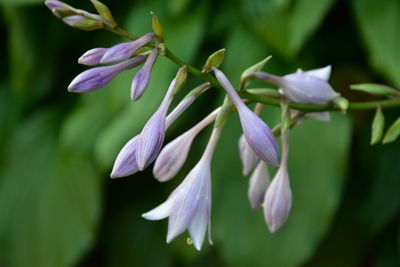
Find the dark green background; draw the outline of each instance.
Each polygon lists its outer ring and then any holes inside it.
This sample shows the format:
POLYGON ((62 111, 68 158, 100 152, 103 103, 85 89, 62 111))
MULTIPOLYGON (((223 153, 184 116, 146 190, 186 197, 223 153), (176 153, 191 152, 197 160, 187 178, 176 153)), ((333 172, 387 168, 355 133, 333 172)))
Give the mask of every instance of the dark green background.
MULTIPOLYGON (((134 71, 124 72, 103 89, 83 95, 67 93, 69 81, 86 68, 77 64, 77 58, 92 47, 108 47, 124 40, 106 31, 82 32, 68 27, 53 16, 40 0, 0 0, 0 267, 137 266, 268 266, 276 267, 307 266, 399 266, 400 154, 400 140, 388 145, 369 146, 372 112, 334 113, 330 122, 307 121, 290 133, 289 171, 294 198, 292 211, 286 224, 278 233, 272 235, 268 231, 261 212, 251 211, 247 198, 248 179, 242 177, 237 147, 241 127, 235 114, 227 122, 213 161, 212 246, 205 244, 201 253, 186 244, 186 233, 169 245, 165 244, 167 221, 152 222, 142 219, 139 215, 164 201, 199 158, 209 134, 209 129, 195 140, 188 162, 177 178, 166 184, 160 184, 152 178, 151 169, 127 178, 112 181, 108 177, 114 160, 121 147, 138 132, 158 105, 177 67, 164 58, 159 58, 155 66, 148 91, 140 101, 132 102, 129 97, 130 84, 134 71)), ((372 100, 370 96, 350 91, 349 84, 364 82, 379 82, 400 88, 400 0, 240 0, 204 1, 182 0, 105 1, 121 26, 138 35, 151 31, 149 11, 154 11, 164 25, 167 47, 191 64, 201 67, 209 54, 223 47, 227 49, 222 69, 236 86, 240 72, 269 55, 274 56, 264 69, 280 75, 295 71, 298 67, 310 69, 331 64, 333 68, 331 83, 342 95, 352 100, 372 100)), ((214 88, 200 97, 168 131, 167 140, 181 133, 221 103, 224 95, 214 88)), ((267 107, 262 115, 271 126, 279 120, 277 108, 267 107)), ((385 110, 387 125, 397 118, 400 109, 385 110)), ((69 1, 71 5, 93 11, 89 1, 69 1)), ((201 81, 191 76, 186 91, 201 81)))

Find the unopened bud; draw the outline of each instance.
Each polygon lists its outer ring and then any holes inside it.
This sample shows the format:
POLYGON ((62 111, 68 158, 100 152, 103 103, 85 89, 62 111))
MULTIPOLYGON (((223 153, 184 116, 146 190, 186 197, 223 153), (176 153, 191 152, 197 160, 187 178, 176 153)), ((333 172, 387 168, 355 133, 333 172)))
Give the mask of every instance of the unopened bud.
POLYGON ((215 52, 209 56, 205 64, 202 69, 202 72, 206 72, 210 70, 211 70, 212 67, 216 67, 217 68, 220 66, 224 59, 225 48, 224 48, 215 52))
POLYGON ((152 27, 153 31, 158 39, 160 43, 164 41, 164 32, 163 27, 160 22, 156 15, 152 12, 151 11, 152 23, 152 27))
POLYGON ((106 5, 101 2, 97 0, 91 0, 92 3, 95 8, 101 17, 105 20, 110 23, 112 27, 115 27, 117 24, 114 19, 110 10, 106 5))
POLYGON ((68 16, 63 18, 62 20, 68 25, 74 28, 80 29, 81 30, 90 31, 100 29, 104 27, 103 23, 101 21, 85 18, 84 16, 78 15, 71 15, 73 16, 68 16))

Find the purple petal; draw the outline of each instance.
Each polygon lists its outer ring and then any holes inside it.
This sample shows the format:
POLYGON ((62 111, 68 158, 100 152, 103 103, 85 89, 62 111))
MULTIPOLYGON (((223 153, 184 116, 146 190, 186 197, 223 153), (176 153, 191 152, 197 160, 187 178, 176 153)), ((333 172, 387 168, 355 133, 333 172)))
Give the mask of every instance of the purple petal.
POLYGON ((268 172, 267 166, 264 161, 260 161, 250 178, 249 183, 248 196, 252 209, 257 210, 261 208, 261 204, 263 203, 264 199, 265 193, 270 183, 270 180, 268 172))
POLYGON ((140 64, 145 60, 146 56, 139 56, 126 61, 115 65, 99 67, 93 68, 85 71, 78 75, 71 83, 68 88, 69 91, 81 93, 90 91, 98 89, 102 87, 112 80, 116 76, 121 72, 128 69, 132 68, 140 64))
POLYGON ((242 172, 243 176, 247 176, 250 172, 255 166, 259 159, 259 158, 252 149, 249 145, 244 135, 241 135, 240 139, 239 140, 239 153, 241 160, 243 168, 242 172))
POLYGON ((119 62, 127 59, 131 57, 137 50, 145 45, 151 41, 154 37, 154 33, 149 33, 145 35, 136 40, 130 42, 126 42, 118 44, 108 49, 108 50, 101 59, 99 63, 106 64, 111 64, 119 62))
POLYGON ((135 173, 139 170, 136 158, 137 143, 139 138, 138 134, 137 136, 133 137, 122 149, 119 153, 114 164, 113 169, 111 174, 111 178, 116 178, 123 177, 131 175, 135 173))
POLYGON ((146 213, 142 214, 142 217, 148 220, 161 220, 169 216, 173 208, 174 200, 173 195, 166 200, 166 201, 150 211, 146 213))
POLYGON ((137 72, 134 77, 132 81, 131 90, 131 97, 134 101, 135 100, 139 99, 144 93, 147 88, 150 79, 150 75, 152 67, 156 59, 158 54, 158 50, 157 49, 153 49, 151 53, 149 55, 142 69, 137 72))
POLYGON ((45 5, 51 10, 57 8, 67 8, 71 7, 63 2, 55 0, 47 0, 46 2, 45 0, 45 5))
POLYGON ((91 66, 100 64, 100 60, 101 58, 107 50, 107 48, 96 48, 89 50, 82 55, 78 60, 78 63, 84 65, 91 66))

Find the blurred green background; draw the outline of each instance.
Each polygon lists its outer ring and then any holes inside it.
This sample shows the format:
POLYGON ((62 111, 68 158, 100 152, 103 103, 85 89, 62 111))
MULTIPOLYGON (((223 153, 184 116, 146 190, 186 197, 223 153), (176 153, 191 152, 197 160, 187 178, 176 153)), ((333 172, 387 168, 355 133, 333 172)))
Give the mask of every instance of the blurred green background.
MULTIPOLYGON (((177 67, 164 58, 158 58, 148 91, 140 101, 133 103, 129 97, 130 84, 134 71, 124 72, 103 89, 83 95, 67 93, 69 81, 86 68, 77 64, 77 58, 90 48, 111 46, 124 40, 106 31, 83 32, 70 28, 54 17, 41 0, 0 0, 0 267, 50 267, 201 266, 268 266, 277 267, 306 266, 400 266, 400 217, 400 140, 388 145, 369 146, 372 112, 351 112, 345 115, 334 113, 330 123, 309 120, 291 132, 289 169, 294 199, 292 211, 285 226, 276 234, 269 234, 261 212, 251 211, 247 198, 248 178, 242 177, 237 145, 241 129, 235 114, 228 121, 213 161, 212 246, 205 244, 201 252, 186 244, 187 233, 168 245, 165 241, 168 221, 152 222, 142 219, 139 215, 164 201, 199 158, 209 135, 209 129, 195 140, 188 162, 177 178, 166 184, 160 184, 152 178, 151 168, 128 178, 109 180, 109 174, 114 160, 121 147, 138 132, 158 105, 177 67)), ((370 96, 349 91, 349 84, 363 82, 377 82, 400 87, 400 0, 229 0, 213 1, 175 0, 119 1, 103 0, 111 9, 120 25, 137 35, 151 31, 149 11, 155 11, 165 28, 166 42, 170 49, 188 62, 200 68, 209 54, 223 47, 227 49, 222 68, 236 86, 241 71, 269 55, 274 56, 264 69, 280 75, 295 71, 298 67, 309 69, 332 64, 331 85, 351 100, 373 100, 370 96)), ((214 89, 202 95, 168 131, 167 141, 181 133, 221 103, 223 96, 220 91, 214 89)), ((272 125, 279 120, 276 108, 267 107, 262 116, 272 125)), ((72 1, 68 4, 94 12, 89 1, 72 1)), ((386 121, 390 124, 399 114, 399 109, 385 110, 386 121)), ((196 86, 200 81, 192 76, 185 89, 196 86)))

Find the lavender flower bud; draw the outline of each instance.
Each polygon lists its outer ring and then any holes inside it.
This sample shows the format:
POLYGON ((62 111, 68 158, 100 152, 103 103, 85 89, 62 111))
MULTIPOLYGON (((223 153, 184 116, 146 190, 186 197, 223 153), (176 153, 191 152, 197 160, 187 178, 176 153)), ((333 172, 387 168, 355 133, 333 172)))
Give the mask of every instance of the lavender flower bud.
POLYGON ((118 44, 108 49, 106 53, 103 56, 100 61, 101 64, 111 64, 119 62, 127 59, 131 57, 137 50, 145 45, 151 41, 154 37, 154 33, 149 33, 145 35, 136 40, 130 42, 126 42, 118 44))
POLYGON ((115 65, 99 67, 93 68, 85 71, 78 75, 71 83, 67 89, 71 92, 76 92, 81 93, 95 90, 101 88, 109 82, 116 76, 121 72, 132 68, 144 62, 147 56, 138 56, 136 57, 121 63, 115 65))
POLYGON ((78 63, 84 65, 91 66, 100 64, 100 59, 101 59, 108 49, 106 48, 96 48, 89 50, 82 55, 78 60, 78 63))
POLYGON ((140 135, 137 148, 136 155, 139 170, 142 170, 154 161, 161 149, 164 140, 166 127, 166 114, 170 104, 173 98, 173 92, 176 86, 176 76, 171 83, 165 96, 160 106, 156 112, 152 116, 146 124, 143 129, 140 135))
POLYGON ((181 168, 186 160, 192 143, 197 134, 213 121, 214 121, 219 110, 218 108, 197 124, 192 128, 169 143, 163 148, 158 156, 154 166, 153 171, 154 176, 158 181, 163 182, 167 181, 174 177, 178 172, 181 168))
POLYGON ((243 176, 247 176, 254 167, 259 159, 259 158, 252 149, 249 145, 244 135, 241 135, 240 139, 239 140, 239 153, 241 160, 243 168, 242 171, 243 176))
POLYGON ((285 222, 289 214, 291 208, 292 200, 292 196, 288 174, 287 170, 288 150, 287 131, 282 132, 282 159, 281 164, 274 178, 270 184, 266 192, 264 200, 264 216, 266 221, 269 228, 272 233, 277 231, 285 222))
POLYGON ((71 7, 63 2, 56 0, 46 0, 45 3, 46 6, 51 10, 57 8, 68 8, 71 7))
POLYGON ((210 245, 212 242, 210 236, 211 195, 211 173, 210 166, 212 155, 221 131, 222 127, 214 128, 214 129, 206 149, 201 159, 189 173, 181 184, 173 191, 168 199, 164 203, 152 210, 142 215, 145 219, 152 220, 160 220, 169 217, 167 240, 167 244, 188 229, 194 245, 197 250, 201 249, 207 227, 208 226, 209 239, 210 245))
POLYGON ((279 165, 278 161, 279 155, 277 143, 268 125, 262 120, 246 106, 224 74, 219 70, 213 67, 213 69, 218 80, 224 88, 232 101, 236 107, 238 111, 244 135, 249 145, 257 155, 269 165, 273 166, 277 166, 279 165))
POLYGON ((158 54, 158 50, 157 49, 153 49, 145 63, 142 69, 139 70, 135 75, 132 81, 131 90, 131 97, 134 101, 135 100, 139 99, 144 93, 147 88, 150 79, 150 75, 152 67, 156 59, 158 54))
POLYGON ((265 193, 270 183, 270 179, 268 171, 267 166, 264 161, 259 161, 259 162, 256 168, 250 178, 249 183, 248 196, 252 209, 256 210, 261 208, 261 206, 264 200, 265 193))
POLYGON ((119 153, 114 164, 113 169, 110 176, 112 178, 117 178, 131 175, 135 173, 139 170, 136 158, 137 143, 139 138, 139 134, 128 141, 128 142, 122 149, 119 153))
POLYGON ((327 81, 329 80, 331 73, 331 65, 328 65, 328 66, 316 69, 309 70, 307 71, 303 71, 302 69, 298 69, 297 72, 300 73, 304 73, 308 75, 316 77, 324 80, 327 81))
MULTIPOLYGON (((115 162, 113 168, 110 178, 118 178, 128 176, 133 174, 139 171, 138 165, 136 159, 136 154, 137 144, 140 135, 137 135, 128 142, 122 149, 119 153, 115 162)), ((191 105, 196 97, 209 88, 209 85, 203 84, 198 87, 192 90, 170 113, 166 119, 166 129, 191 105)))
POLYGON ((69 16, 62 18, 63 22, 72 27, 75 28, 82 30, 89 31, 100 29, 104 27, 104 24, 99 20, 90 19, 85 17, 81 15, 71 15, 73 16, 69 16))

